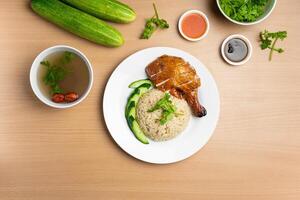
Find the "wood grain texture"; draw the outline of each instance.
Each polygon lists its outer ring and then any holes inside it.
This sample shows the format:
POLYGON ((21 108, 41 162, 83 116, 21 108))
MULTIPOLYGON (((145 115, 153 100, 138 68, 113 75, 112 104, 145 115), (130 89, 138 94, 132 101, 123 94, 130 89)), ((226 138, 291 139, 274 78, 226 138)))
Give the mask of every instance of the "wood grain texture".
POLYGON ((247 27, 238 26, 229 22, 219 13, 214 0, 156 0, 160 15, 167 19, 172 27, 166 31, 159 31, 149 40, 138 40, 145 19, 153 14, 150 0, 123 0, 136 10, 138 17, 134 23, 127 25, 115 25, 123 34, 127 42, 122 48, 112 49, 99 46, 68 33, 45 21, 33 13, 29 6, 29 0, 0 1, 0 90, 2 94, 0 101, 0 200, 90 200, 97 199, 116 200, 149 199, 170 200, 184 199, 219 200, 300 200, 300 67, 299 46, 300 42, 299 19, 300 0, 280 1, 269 19, 258 25, 247 27), (141 162, 127 155, 112 140, 104 124, 101 105, 105 84, 113 69, 127 56, 138 50, 153 46, 167 46, 179 48, 192 54, 201 60, 209 69, 216 79, 221 97, 221 116, 216 130, 212 138, 206 146, 194 156, 180 163, 160 166, 141 162), (79 49, 87 55, 94 67, 95 79, 93 88, 88 98, 77 107, 67 110, 56 110, 46 107, 35 98, 29 85, 29 71, 32 61, 39 52, 46 48, 58 44, 66 44, 79 49), (179 14, 190 8, 203 10, 207 14, 211 23, 211 29, 207 38, 197 43, 191 43, 184 40, 178 35, 176 27, 179 14), (252 59, 243 67, 231 67, 224 63, 219 54, 219 46, 226 35, 240 33, 248 37, 253 44, 254 52, 252 59), (288 39, 282 45, 286 50, 285 54, 275 55, 272 62, 268 62, 268 52, 260 50, 258 44, 258 32, 266 28, 273 31, 288 30, 288 39))

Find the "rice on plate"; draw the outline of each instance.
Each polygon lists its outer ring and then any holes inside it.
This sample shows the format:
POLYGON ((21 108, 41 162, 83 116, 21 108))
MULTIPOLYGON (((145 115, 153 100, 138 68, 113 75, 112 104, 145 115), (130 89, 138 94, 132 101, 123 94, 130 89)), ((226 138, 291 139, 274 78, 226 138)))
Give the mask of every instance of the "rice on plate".
POLYGON ((148 112, 160 99, 164 97, 165 93, 157 89, 153 89, 142 95, 138 102, 136 112, 137 120, 142 130, 147 137, 155 141, 164 141, 169 140, 175 137, 183 131, 187 126, 191 116, 191 112, 190 108, 185 100, 179 99, 175 97, 171 96, 171 100, 177 109, 176 112, 180 114, 174 116, 171 120, 164 124, 160 124, 159 120, 162 115, 162 110, 160 109, 153 112, 148 112))

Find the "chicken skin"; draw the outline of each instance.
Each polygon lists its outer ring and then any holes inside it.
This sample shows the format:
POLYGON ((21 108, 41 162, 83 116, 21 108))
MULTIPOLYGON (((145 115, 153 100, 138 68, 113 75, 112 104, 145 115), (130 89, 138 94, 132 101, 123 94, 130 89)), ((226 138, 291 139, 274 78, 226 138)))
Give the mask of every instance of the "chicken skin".
POLYGON ((148 77, 159 90, 164 91, 169 91, 171 95, 181 99, 185 99, 191 108, 195 116, 199 117, 203 117, 207 114, 206 109, 199 103, 198 96, 198 89, 201 85, 200 79, 197 74, 194 68, 188 63, 181 58, 173 56, 163 55, 158 58, 151 63, 146 67, 146 72, 148 77))

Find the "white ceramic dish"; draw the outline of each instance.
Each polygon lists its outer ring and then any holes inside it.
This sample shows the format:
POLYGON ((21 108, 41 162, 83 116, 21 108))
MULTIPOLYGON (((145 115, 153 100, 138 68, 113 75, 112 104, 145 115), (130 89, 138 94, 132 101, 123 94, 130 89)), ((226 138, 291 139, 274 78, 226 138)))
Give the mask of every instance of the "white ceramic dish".
POLYGON ((30 74, 30 83, 33 91, 37 98, 43 102, 45 104, 51 107, 62 109, 67 108, 73 107, 81 102, 86 98, 90 91, 92 87, 93 81, 93 72, 91 63, 89 61, 85 55, 80 51, 72 47, 63 45, 58 45, 46 49, 39 54, 35 59, 31 67, 30 74), (69 103, 57 103, 53 102, 50 98, 46 97, 40 90, 38 84, 38 75, 39 67, 41 66, 40 63, 42 61, 49 55, 56 52, 60 52, 61 51, 68 51, 74 53, 82 59, 85 63, 89 73, 89 81, 88 86, 85 91, 84 94, 79 97, 79 99, 73 102, 69 103))
POLYGON ((216 0, 218 7, 220 11, 223 15, 225 17, 230 21, 236 24, 241 25, 247 26, 248 25, 254 25, 259 23, 263 21, 268 18, 273 11, 276 5, 277 1, 278 0, 269 0, 269 2, 266 8, 266 9, 265 13, 256 20, 257 21, 251 22, 240 22, 230 18, 230 17, 226 15, 226 14, 222 9, 219 1, 221 0, 216 0))
POLYGON ((221 54, 223 58, 228 64, 236 66, 242 65, 249 61, 249 60, 252 56, 252 46, 250 42, 245 36, 239 34, 235 34, 227 37, 223 42, 221 46, 221 54), (243 40, 246 44, 248 49, 248 53, 245 59, 239 62, 234 62, 228 59, 225 54, 225 46, 227 42, 234 38, 243 40))
POLYGON ((182 37, 186 39, 187 40, 195 42, 200 40, 206 37, 209 31, 210 27, 209 21, 206 15, 202 12, 198 10, 189 10, 184 13, 183 13, 179 19, 178 24, 178 29, 182 37), (190 14, 197 14, 203 16, 206 22, 207 26, 205 33, 200 37, 198 38, 191 38, 187 36, 183 33, 181 23, 182 25, 182 20, 188 15, 190 14))
POLYGON ((108 130, 115 141, 125 152, 138 159, 146 162, 160 164, 172 163, 183 160, 193 155, 204 146, 212 135, 216 126, 219 117, 220 103, 219 95, 216 83, 212 76, 205 66, 196 58, 186 52, 174 48, 162 47, 155 47, 139 51, 126 58, 115 70, 110 77, 106 86, 103 101, 103 109, 104 117, 108 130), (186 130, 172 140, 164 142, 156 142, 149 140, 150 144, 146 145, 138 141, 128 127, 125 117, 125 107, 128 97, 133 90, 127 87, 132 82, 137 80, 146 78, 145 69, 147 65, 158 57, 164 54, 178 56, 189 62, 196 70, 201 79, 202 84, 199 93, 200 102, 207 110, 207 116, 200 118, 192 117, 186 130))

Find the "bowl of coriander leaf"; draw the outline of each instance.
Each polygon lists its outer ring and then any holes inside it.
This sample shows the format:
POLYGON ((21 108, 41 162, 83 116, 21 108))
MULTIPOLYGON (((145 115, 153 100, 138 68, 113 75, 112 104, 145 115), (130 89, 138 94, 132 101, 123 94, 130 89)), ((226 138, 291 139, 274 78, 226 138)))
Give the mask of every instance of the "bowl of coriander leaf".
POLYGON ((227 19, 236 24, 243 25, 252 25, 257 24, 261 22, 267 18, 271 14, 275 7, 277 0, 216 0, 218 7, 221 12, 227 19))

